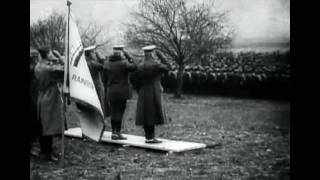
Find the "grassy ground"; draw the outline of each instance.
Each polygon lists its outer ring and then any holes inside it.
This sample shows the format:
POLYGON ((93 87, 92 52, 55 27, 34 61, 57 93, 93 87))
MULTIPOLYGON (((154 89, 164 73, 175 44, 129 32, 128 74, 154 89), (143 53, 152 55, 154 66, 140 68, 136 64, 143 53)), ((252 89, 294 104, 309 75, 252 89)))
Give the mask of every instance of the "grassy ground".
MULTIPOLYGON (((167 113, 173 120, 166 125, 156 128, 157 136, 170 139, 205 143, 210 147, 203 149, 174 154, 168 154, 164 152, 153 151, 139 148, 118 146, 110 144, 103 144, 77 139, 65 138, 65 168, 60 168, 58 164, 44 162, 36 158, 30 158, 30 179, 138 179, 290 179, 290 119, 289 115, 290 103, 264 100, 235 99, 226 97, 202 96, 187 96, 182 100, 170 99, 171 95, 166 94, 164 98, 167 113), (209 146, 219 142, 220 146, 209 146)), ((143 135, 142 128, 134 126, 134 120, 129 117, 134 108, 129 108, 122 132, 138 135, 143 135)), ((75 119, 70 118, 68 127, 74 127, 78 125, 75 119)), ((60 148, 60 139, 56 137, 55 142, 56 149, 60 148)), ((106 119, 107 130, 111 130, 109 123, 106 119)), ((137 102, 134 99, 129 102, 133 105, 137 102)))

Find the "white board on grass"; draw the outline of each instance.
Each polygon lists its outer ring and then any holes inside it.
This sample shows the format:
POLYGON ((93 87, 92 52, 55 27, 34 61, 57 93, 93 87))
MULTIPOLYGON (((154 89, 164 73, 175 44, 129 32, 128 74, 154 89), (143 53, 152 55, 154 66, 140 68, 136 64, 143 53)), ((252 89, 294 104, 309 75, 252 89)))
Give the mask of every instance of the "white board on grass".
MULTIPOLYGON (((132 146, 145 148, 159 150, 173 152, 180 152, 184 151, 198 149, 207 147, 206 146, 206 144, 190 142, 180 141, 171 140, 159 138, 156 138, 162 141, 162 143, 156 144, 151 144, 145 143, 145 137, 141 136, 132 135, 126 134, 122 134, 128 139, 126 140, 112 140, 111 137, 111 132, 107 131, 104 131, 101 141, 104 142, 119 144, 132 146)), ((82 133, 81 128, 71 128, 64 132, 66 136, 74 137, 78 138, 82 138, 82 133)))

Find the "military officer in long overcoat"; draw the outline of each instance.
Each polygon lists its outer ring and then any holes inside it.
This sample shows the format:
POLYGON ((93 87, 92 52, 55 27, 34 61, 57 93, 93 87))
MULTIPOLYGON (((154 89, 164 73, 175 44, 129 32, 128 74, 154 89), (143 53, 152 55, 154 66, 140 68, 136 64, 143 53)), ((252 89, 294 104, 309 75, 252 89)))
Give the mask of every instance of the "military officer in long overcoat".
POLYGON ((37 107, 38 87, 38 82, 35 76, 34 70, 39 58, 38 59, 39 55, 38 53, 35 49, 32 53, 30 51, 30 78, 29 76, 30 84, 30 89, 29 93, 30 97, 29 102, 30 102, 29 107, 29 109, 31 124, 30 142, 29 146, 30 144, 31 155, 33 155, 37 156, 39 152, 38 153, 38 149, 33 148, 32 145, 36 138, 40 136, 41 132, 41 125, 37 117, 37 107))
MULTIPOLYGON (((41 129, 40 144, 41 154, 44 159, 54 161, 58 160, 57 155, 53 153, 53 137, 62 133, 62 112, 63 114, 62 105, 62 100, 58 85, 59 83, 62 84, 64 72, 63 65, 59 63, 59 58, 55 57, 49 47, 41 48, 40 47, 39 51, 41 59, 37 64, 35 68, 35 76, 38 81, 38 88, 39 92, 37 102, 37 115, 38 119, 41 123, 41 129)), ((61 63, 64 60, 60 60, 61 63)))
POLYGON ((153 55, 155 46, 153 45, 151 46, 147 46, 143 48, 145 54, 145 58, 143 63, 139 64, 137 71, 137 76, 139 84, 137 89, 139 97, 138 96, 136 115, 136 125, 143 126, 145 133, 146 143, 162 143, 155 138, 155 126, 164 124, 167 122, 165 113, 162 107, 161 88, 160 79, 162 74, 169 71, 169 66, 168 64, 160 53, 155 53, 161 61, 161 63, 155 61, 153 55))
POLYGON ((111 110, 111 120, 112 134, 111 138, 114 140, 122 140, 127 139, 121 133, 122 122, 122 118, 126 107, 127 100, 131 98, 131 92, 129 82, 129 73, 134 71, 137 67, 126 51, 124 51, 124 45, 117 45, 113 47, 114 53, 109 57, 109 61, 104 65, 104 78, 105 86, 107 90, 107 98, 109 102, 111 110))

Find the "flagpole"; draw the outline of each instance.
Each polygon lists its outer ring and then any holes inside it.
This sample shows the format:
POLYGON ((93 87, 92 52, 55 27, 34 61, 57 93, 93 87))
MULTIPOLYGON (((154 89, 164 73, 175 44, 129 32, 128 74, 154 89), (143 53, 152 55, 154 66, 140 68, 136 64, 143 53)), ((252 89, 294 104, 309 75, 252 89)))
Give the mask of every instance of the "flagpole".
POLYGON ((60 165, 63 169, 64 165, 64 155, 65 157, 64 150, 64 143, 65 145, 64 139, 65 123, 67 120, 66 116, 67 110, 67 101, 69 102, 69 65, 69 27, 70 15, 70 11, 71 1, 69 0, 67 0, 68 12, 68 17, 67 24, 68 22, 67 29, 67 60, 65 65, 67 65, 66 72, 67 70, 66 77, 66 86, 68 89, 67 93, 63 93, 63 98, 64 96, 63 103, 63 111, 64 117, 62 123, 62 129, 61 150, 61 156, 60 165))

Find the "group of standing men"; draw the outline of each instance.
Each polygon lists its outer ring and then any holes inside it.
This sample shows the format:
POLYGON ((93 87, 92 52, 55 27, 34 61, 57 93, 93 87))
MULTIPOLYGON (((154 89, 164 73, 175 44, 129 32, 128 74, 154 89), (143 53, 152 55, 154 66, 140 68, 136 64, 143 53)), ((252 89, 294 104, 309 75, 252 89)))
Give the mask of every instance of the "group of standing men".
MULTIPOLYGON (((166 123, 166 116, 162 104, 161 94, 163 90, 160 83, 160 79, 163 73, 169 72, 169 64, 164 57, 159 51, 155 50, 156 46, 147 46, 143 48, 145 56, 144 61, 137 65, 125 50, 123 45, 113 46, 113 53, 108 59, 101 57, 93 48, 86 49, 85 54, 87 62, 103 111, 107 116, 111 115, 112 140, 123 140, 127 138, 121 134, 122 120, 128 99, 130 99, 132 91, 129 80, 130 73, 135 72, 137 78, 135 86, 138 94, 138 98, 136 112, 136 125, 143 126, 145 133, 146 143, 162 143, 155 136, 155 125, 160 125, 166 123)), ((46 158, 50 160, 57 160, 57 156, 52 151, 52 136, 61 134, 62 130, 62 109, 61 86, 63 79, 63 58, 59 53, 48 48, 42 48, 38 50, 41 56, 31 59, 30 66, 31 73, 30 74, 31 86, 30 93, 31 97, 30 110, 32 125, 31 144, 37 136, 39 138, 41 154, 46 158), (40 59, 35 63, 34 59, 40 59)))

